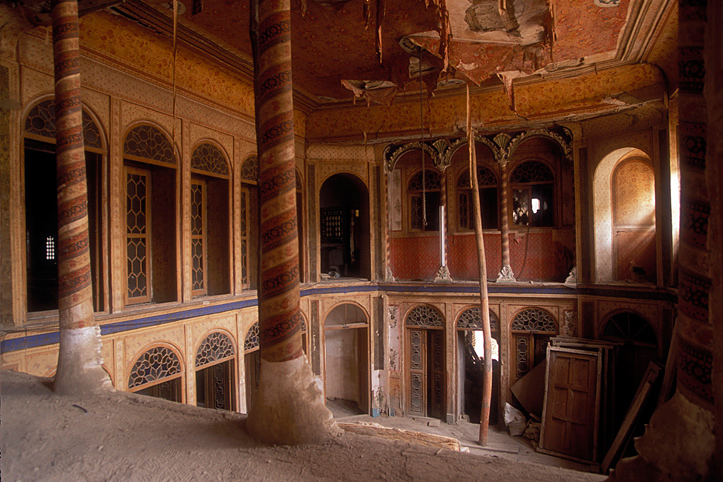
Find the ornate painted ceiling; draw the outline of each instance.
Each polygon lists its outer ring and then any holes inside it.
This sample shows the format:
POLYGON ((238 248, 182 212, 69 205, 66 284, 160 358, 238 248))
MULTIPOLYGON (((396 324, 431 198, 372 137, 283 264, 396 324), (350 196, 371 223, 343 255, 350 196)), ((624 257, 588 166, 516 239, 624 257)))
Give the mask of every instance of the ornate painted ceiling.
MULTIPOLYGON (((418 93, 420 73, 428 92, 448 91, 469 84, 473 87, 510 86, 515 78, 530 77, 541 79, 567 77, 629 63, 653 63, 662 69, 674 88, 676 81, 677 2, 673 0, 292 0, 292 51, 294 84, 312 107, 362 97, 371 102, 388 103, 396 95, 418 93)), ((249 37, 249 2, 229 0, 179 0, 179 39, 192 48, 248 75, 252 72, 252 55, 249 37)), ((166 36, 170 35, 173 10, 168 0, 79 0, 80 13, 106 8, 166 36)), ((39 11, 47 1, 27 0, 20 3, 39 11)))

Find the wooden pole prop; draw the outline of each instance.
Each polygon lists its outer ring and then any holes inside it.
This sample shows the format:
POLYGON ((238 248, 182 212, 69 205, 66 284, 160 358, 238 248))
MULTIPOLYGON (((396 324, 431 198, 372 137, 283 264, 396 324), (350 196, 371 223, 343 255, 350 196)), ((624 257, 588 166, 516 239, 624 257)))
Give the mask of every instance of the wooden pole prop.
POLYGON ((480 295, 480 314, 482 322, 484 341, 483 384, 479 436, 478 444, 483 446, 487 445, 490 411, 492 386, 491 331, 489 316, 489 305, 486 272, 486 259, 485 255, 478 181, 476 161, 476 149, 473 129, 471 123, 471 115, 469 86, 467 86, 467 128, 470 164, 470 180, 472 185, 474 221, 478 260, 480 295))
POLYGON ((58 201, 59 356, 54 386, 55 391, 61 393, 81 393, 85 391, 110 387, 110 381, 102 367, 100 329, 94 319, 92 296, 92 282, 89 247, 86 168, 85 164, 81 98, 78 11, 77 0, 55 0, 52 9, 52 20, 55 78, 57 195, 58 201))
POLYGON ((250 33, 254 54, 257 145, 259 165, 260 240, 259 337, 261 368, 258 392, 249 412, 247 427, 254 436, 267 443, 290 444, 321 442, 340 432, 330 412, 325 406, 320 381, 313 375, 302 350, 298 249, 298 238, 296 208, 295 153, 291 51, 291 23, 290 0, 251 0, 250 33))

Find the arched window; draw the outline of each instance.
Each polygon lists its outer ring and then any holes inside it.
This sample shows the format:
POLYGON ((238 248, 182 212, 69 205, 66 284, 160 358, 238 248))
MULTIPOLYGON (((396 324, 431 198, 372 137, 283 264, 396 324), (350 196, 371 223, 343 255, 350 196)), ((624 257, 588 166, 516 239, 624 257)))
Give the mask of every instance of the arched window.
MULTIPOLYGON (((53 100, 47 100, 37 104, 29 111, 24 124, 25 199, 27 288, 27 310, 31 312, 58 309, 57 245, 58 241, 57 210, 57 182, 55 148, 55 105, 53 100)), ((101 131, 91 116, 83 109, 82 116, 86 170, 89 243, 94 311, 104 311, 106 302, 106 269, 103 264, 103 254, 102 229, 105 210, 102 203, 105 172, 104 157, 106 152, 101 131)))
POLYGON ((233 410, 235 406, 235 356, 236 352, 233 341, 225 334, 220 332, 214 332, 207 336, 197 350, 195 365, 196 369, 196 402, 197 406, 226 410, 233 410))
POLYGON ((211 143, 202 143, 196 147, 191 157, 191 232, 192 292, 193 296, 226 294, 230 292, 230 268, 231 264, 230 249, 229 183, 230 175, 226 157, 220 149, 211 143))
POLYGON ((175 352, 166 346, 158 346, 148 350, 137 359, 131 371, 128 382, 128 389, 132 392, 183 403, 183 395, 182 382, 183 368, 179 358, 175 352))
POLYGON ((528 227, 549 227, 554 225, 554 175, 550 168, 541 161, 527 161, 517 166, 511 174, 509 180, 512 204, 511 215, 511 226, 528 227))
POLYGON ((126 274, 127 279, 126 300, 128 304, 152 301, 157 302, 177 301, 178 297, 177 289, 176 238, 177 228, 176 215, 176 159, 171 141, 158 129, 146 124, 134 127, 126 136, 123 149, 125 165, 126 203, 126 251, 127 255, 126 274))
MULTIPOLYGON (((493 171, 487 167, 477 165, 477 174, 479 190, 481 216, 483 229, 498 229, 499 225, 498 218, 498 183, 497 178, 493 171)), ((470 182, 470 172, 468 168, 462 173, 457 182, 458 204, 458 224, 460 230, 474 230, 474 219, 473 194, 470 182)))
POLYGON ((516 354, 513 374, 516 379, 521 378, 535 366, 546 358, 546 350, 550 338, 557 334, 557 327, 554 318, 547 311, 537 308, 529 308, 521 311, 515 316, 510 327, 514 349, 516 354))
POLYGON ((425 169, 419 171, 412 176, 409 181, 407 190, 409 199, 409 210, 410 230, 415 231, 439 231, 439 215, 440 197, 442 178, 438 171, 429 169, 425 169))

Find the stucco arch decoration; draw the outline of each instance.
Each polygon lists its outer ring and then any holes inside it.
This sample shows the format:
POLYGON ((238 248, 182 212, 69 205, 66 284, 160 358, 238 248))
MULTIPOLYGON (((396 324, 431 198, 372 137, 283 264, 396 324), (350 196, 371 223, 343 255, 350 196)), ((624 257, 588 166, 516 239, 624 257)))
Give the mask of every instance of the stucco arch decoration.
MULTIPOLYGON (((451 141, 444 153, 444 160, 443 162, 445 166, 450 166, 452 158, 458 150, 462 148, 468 144, 468 138, 464 137, 451 141)), ((488 147, 496 160, 499 160, 500 152, 500 148, 497 143, 485 136, 475 135, 475 142, 478 142, 488 147)))
MULTIPOLYGON (((513 136, 506 133, 500 133, 494 136, 475 135, 475 140, 489 147, 493 153, 497 162, 504 164, 514 153, 519 146, 526 141, 533 138, 545 138, 551 140, 559 146, 564 157, 569 162, 573 162, 573 153, 571 145, 573 134, 567 127, 561 127, 559 131, 545 128, 533 129, 518 133, 513 136)), ((430 156, 433 161, 434 166, 442 170, 449 166, 453 154, 460 148, 468 142, 467 137, 454 139, 440 139, 430 142, 413 142, 399 145, 391 144, 385 148, 384 153, 385 166, 388 171, 393 171, 398 160, 408 151, 418 149, 424 149, 430 156)))
POLYGON ((594 230, 593 245, 595 271, 594 276, 594 282, 614 281, 612 206, 612 175, 615 168, 622 160, 632 157, 640 157, 650 161, 651 157, 640 149, 632 147, 623 147, 615 150, 605 155, 596 168, 593 178, 593 216, 592 225, 594 230))
POLYGON ((385 166, 386 170, 392 172, 395 168, 396 164, 403 155, 411 151, 418 150, 422 150, 429 155, 433 165, 439 169, 444 169, 448 164, 444 165, 444 154, 449 145, 449 141, 444 139, 431 142, 426 141, 422 142, 418 141, 399 145, 395 144, 391 144, 385 148, 384 152, 385 166))

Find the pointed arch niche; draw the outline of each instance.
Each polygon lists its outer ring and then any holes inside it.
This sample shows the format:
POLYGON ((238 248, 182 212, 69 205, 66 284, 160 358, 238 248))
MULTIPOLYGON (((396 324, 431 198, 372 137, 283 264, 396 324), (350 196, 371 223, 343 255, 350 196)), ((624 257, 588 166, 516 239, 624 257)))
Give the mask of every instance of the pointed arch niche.
POLYGON ((656 258, 655 193, 655 172, 650 157, 640 149, 629 147, 615 150, 604 157, 596 169, 593 181, 593 200, 594 210, 593 217, 595 265, 595 282, 627 281, 655 283, 656 279, 656 258))

